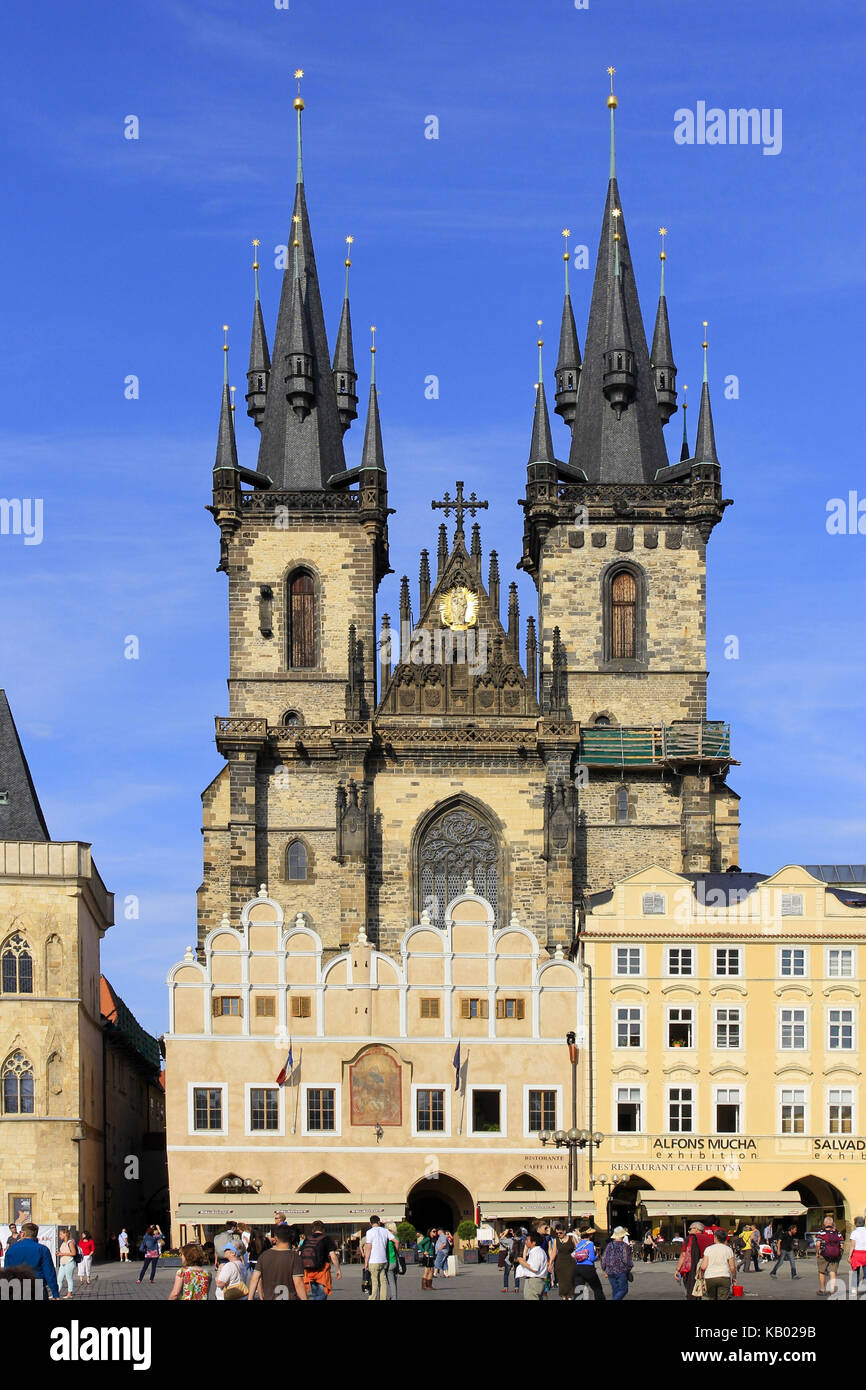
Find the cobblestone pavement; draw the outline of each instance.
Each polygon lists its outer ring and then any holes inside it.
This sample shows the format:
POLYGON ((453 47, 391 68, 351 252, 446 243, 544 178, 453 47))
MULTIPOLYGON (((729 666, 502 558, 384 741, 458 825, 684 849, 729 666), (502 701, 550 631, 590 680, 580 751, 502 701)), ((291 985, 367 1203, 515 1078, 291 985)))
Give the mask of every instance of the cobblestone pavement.
MULTIPOLYGON (((501 1275, 495 1265, 461 1266, 456 1278, 436 1278, 432 1293, 420 1289, 421 1270, 411 1264, 399 1282, 399 1301, 497 1300, 506 1303, 515 1300, 515 1293, 501 1293, 501 1275)), ((71 1303, 83 1303, 92 1300, 118 1300, 140 1302, 168 1300, 176 1269, 158 1268, 154 1282, 135 1283, 141 1265, 123 1265, 116 1263, 95 1265, 92 1285, 77 1286, 71 1303)), ((820 1303, 827 1300, 817 1298, 818 1282, 814 1259, 803 1259, 797 1264, 801 1278, 793 1281, 788 1267, 781 1268, 775 1281, 769 1277, 770 1265, 764 1266, 760 1273, 738 1274, 738 1281, 743 1284, 745 1301, 756 1301, 820 1303)), ((674 1277, 674 1261, 636 1264, 628 1296, 629 1300, 686 1302, 674 1277)), ((335 1281, 334 1302, 361 1301, 361 1268, 357 1264, 345 1267, 342 1281, 335 1281)), ((846 1265, 839 1276, 846 1289, 849 1273, 846 1265)), ((601 1276, 605 1292, 609 1293, 607 1281, 601 1276)), ((555 1292, 550 1295, 551 1301, 559 1301, 555 1292)))

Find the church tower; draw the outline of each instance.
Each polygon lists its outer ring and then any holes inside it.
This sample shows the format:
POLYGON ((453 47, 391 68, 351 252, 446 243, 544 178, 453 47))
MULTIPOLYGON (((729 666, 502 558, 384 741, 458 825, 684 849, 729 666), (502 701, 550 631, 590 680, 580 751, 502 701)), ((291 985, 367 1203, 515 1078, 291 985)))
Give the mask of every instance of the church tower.
POLYGON ((568 463, 555 459, 540 389, 526 487, 523 568, 532 576, 538 589, 542 711, 572 726, 574 756, 569 770, 578 790, 575 865, 575 894, 605 889, 624 874, 656 862, 675 871, 720 871, 737 862, 737 798, 724 781, 731 762, 727 725, 707 719, 706 618, 706 545, 726 506, 714 438, 704 344, 704 375, 695 455, 670 465, 662 429, 676 410, 676 378, 664 285, 664 248, 661 289, 651 357, 647 345, 616 172, 614 76, 611 69, 610 120, 610 171, 582 361, 571 346, 573 321, 568 290, 563 315, 566 373, 557 372, 557 409, 570 428, 568 463), (576 370, 574 403, 565 389, 576 370))

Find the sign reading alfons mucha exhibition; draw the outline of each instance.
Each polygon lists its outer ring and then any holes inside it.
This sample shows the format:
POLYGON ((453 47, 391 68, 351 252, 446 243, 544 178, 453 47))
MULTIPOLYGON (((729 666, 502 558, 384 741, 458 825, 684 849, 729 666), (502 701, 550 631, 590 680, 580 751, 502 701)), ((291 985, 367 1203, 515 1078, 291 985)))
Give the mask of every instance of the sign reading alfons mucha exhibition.
POLYGON ((817 1136, 789 1135, 765 1138, 707 1135, 671 1135, 654 1137, 614 1135, 614 1152, 620 1156, 611 1159, 610 1166, 614 1172, 632 1172, 637 1164, 644 1171, 669 1172, 703 1172, 737 1176, 746 1163, 777 1163, 807 1157, 825 1162, 866 1162, 866 1139, 853 1136, 817 1136))

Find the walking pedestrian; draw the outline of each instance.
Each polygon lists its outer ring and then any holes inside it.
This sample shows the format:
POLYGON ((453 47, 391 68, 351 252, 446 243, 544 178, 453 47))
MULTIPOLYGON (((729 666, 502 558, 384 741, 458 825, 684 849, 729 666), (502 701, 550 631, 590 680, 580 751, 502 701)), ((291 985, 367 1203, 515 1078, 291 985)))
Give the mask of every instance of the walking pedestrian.
POLYGON ((118 1246, 119 1262, 128 1263, 129 1255, 129 1236, 125 1227, 118 1234, 118 1246))
POLYGON ((399 1251, 400 1243, 396 1233, 396 1222, 386 1222, 385 1227, 389 1234, 387 1249, 387 1260, 386 1276, 388 1295, 388 1301, 398 1301, 398 1280, 401 1274, 405 1269, 405 1263, 399 1251))
POLYGON ((386 1274, 388 1262, 387 1249, 389 1234, 377 1215, 372 1215, 364 1240, 364 1263, 365 1271, 369 1272, 371 1283, 369 1301, 387 1301, 387 1279, 386 1274))
POLYGON ((342 1278, 336 1242, 326 1233, 324 1223, 320 1220, 315 1220, 312 1225, 309 1236, 305 1238, 300 1252, 304 1273, 304 1278, 308 1301, 324 1301, 332 1294, 332 1277, 342 1278))
POLYGON ((21 1224, 20 1233, 16 1232, 16 1239, 11 1245, 7 1245, 4 1261, 4 1271, 12 1271, 19 1265, 33 1272, 42 1282, 44 1299, 52 1298, 56 1300, 60 1297, 57 1275, 51 1253, 47 1246, 38 1242, 38 1225, 29 1222, 21 1224))
POLYGON ((516 1278, 521 1281, 523 1299, 535 1301, 540 1300, 544 1292, 548 1268, 548 1261, 541 1242, 541 1237, 537 1231, 533 1230, 528 1233, 526 1241, 527 1256, 519 1255, 516 1260, 517 1268, 516 1278))
POLYGON ((817 1233, 816 1266, 818 1271, 819 1285, 817 1296, 832 1296, 836 1290, 836 1277, 839 1263, 842 1257, 844 1241, 843 1234, 836 1229, 833 1216, 827 1215, 824 1219, 821 1231, 817 1233), (829 1288, 825 1290, 825 1280, 829 1274, 829 1288))
POLYGON ((507 1294, 509 1290, 509 1277, 515 1269, 511 1257, 514 1235, 513 1230, 508 1226, 500 1234, 499 1240, 498 1267, 503 1276, 502 1292, 507 1294))
POLYGON ((79 1286, 82 1282, 91 1285, 91 1273, 92 1263, 95 1251, 95 1244, 88 1231, 82 1231, 78 1246, 81 1255, 81 1259, 78 1268, 78 1276, 79 1286))
POLYGON ((142 1268, 136 1282, 140 1285, 149 1269, 151 1283, 153 1283, 160 1252, 159 1241, 156 1233, 158 1228, 151 1224, 143 1237, 139 1249, 139 1253, 143 1258, 142 1268))
POLYGON ((207 1299, 209 1290, 211 1277, 209 1271, 205 1268, 207 1258, 201 1245, 197 1243, 188 1243, 180 1248, 182 1267, 177 1271, 172 1289, 169 1295, 169 1301, 202 1301, 207 1299))
POLYGON ((698 1267, 703 1253, 700 1242, 700 1238, 704 1230, 703 1224, 699 1222, 692 1222, 688 1228, 687 1240, 680 1255, 676 1266, 675 1275, 680 1282, 687 1298, 691 1296, 698 1271, 698 1267))
POLYGON ((851 1281, 852 1287, 859 1299, 861 1284, 866 1286, 866 1221, 863 1216, 855 1216, 854 1221, 854 1226, 849 1236, 848 1247, 848 1257, 852 1276, 851 1281))
POLYGON ((435 1252, 434 1263, 434 1277, 447 1275, 447 1263, 450 1250, 448 1235, 444 1228, 439 1228, 436 1233, 434 1248, 435 1252))
POLYGON ((554 1232, 553 1248, 548 1257, 549 1262, 552 1253, 553 1275, 556 1281, 560 1298, 564 1301, 574 1301, 575 1267, 574 1257, 575 1249, 574 1236, 561 1225, 556 1225, 554 1232))
POLYGON ((732 1284, 735 1272, 735 1256, 727 1241, 725 1232, 717 1228, 713 1245, 707 1248, 702 1256, 698 1267, 700 1272, 704 1277, 706 1287, 703 1298, 709 1301, 722 1301, 730 1299, 732 1284))
POLYGON ((59 1283, 61 1290, 65 1283, 68 1290, 64 1297, 69 1300, 73 1295, 73 1277, 77 1262, 76 1258, 78 1249, 76 1241, 74 1240, 68 1227, 58 1227, 58 1233, 61 1243, 58 1251, 59 1265, 59 1283))
POLYGON ((611 1301, 620 1301, 626 1297, 628 1290, 629 1277, 633 1267, 633 1255, 628 1231, 623 1226, 617 1226, 612 1233, 612 1238, 605 1247, 601 1260, 601 1266, 608 1278, 611 1285, 611 1301))
POLYGON ((421 1233, 418 1237, 416 1249, 419 1263, 422 1269, 422 1278, 421 1285, 422 1291, 433 1289, 434 1263, 434 1245, 433 1232, 426 1234, 421 1233))
POLYGON ((248 1298, 249 1290, 245 1275, 244 1259, 232 1245, 224 1247, 222 1255, 218 1257, 218 1264, 215 1285, 215 1298, 220 1301, 239 1301, 248 1298))
POLYGON ((573 1254, 575 1283, 580 1285, 582 1297, 584 1287, 590 1287, 595 1301, 606 1301, 606 1297, 596 1269, 597 1250, 594 1239, 598 1232, 589 1221, 580 1227, 576 1239, 573 1254))
POLYGON ((642 1262, 653 1262, 656 1255, 656 1247, 651 1230, 648 1229, 643 1238, 642 1245, 642 1262))
POLYGON ((303 1265, 298 1248, 299 1233, 296 1227, 282 1223, 272 1228, 270 1246, 262 1251, 250 1280, 249 1298, 252 1302, 256 1297, 263 1301, 308 1301, 303 1265))
POLYGON ((796 1279, 800 1277, 796 1272, 795 1254, 797 1234, 797 1228, 796 1223, 792 1223, 778 1240, 776 1262, 770 1273, 770 1278, 775 1279, 780 1264, 787 1261, 790 1265, 792 1278, 796 1279))

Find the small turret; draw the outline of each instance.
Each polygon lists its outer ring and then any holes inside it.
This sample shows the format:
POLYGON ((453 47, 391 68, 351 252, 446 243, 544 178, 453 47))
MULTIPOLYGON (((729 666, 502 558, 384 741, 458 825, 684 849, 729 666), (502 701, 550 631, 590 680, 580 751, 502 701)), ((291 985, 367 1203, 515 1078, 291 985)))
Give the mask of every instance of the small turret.
POLYGON ((619 252, 620 234, 618 228, 618 220, 621 214, 620 208, 613 208, 612 212, 615 265, 611 311, 604 357, 603 393, 619 418, 635 396, 634 355, 624 299, 619 252))
POLYGON ((651 361, 658 409, 663 425, 667 423, 677 408, 676 379, 677 369, 673 360, 668 314, 666 303, 664 277, 666 254, 664 247, 664 238, 667 234, 667 229, 663 227, 658 230, 662 240, 660 255, 661 272, 659 301, 652 344, 651 361))
POLYGON ((271 364, 259 293, 259 265, 258 256, 259 238, 252 242, 254 249, 254 303, 249 365, 247 373, 248 389, 246 394, 247 412, 260 430, 266 405, 271 364))
POLYGON ((686 461, 691 457, 689 449, 687 429, 687 413, 688 405, 687 396, 688 386, 683 384, 683 403, 682 407, 683 415, 683 429, 680 462, 686 461))
POLYGON ((565 287, 558 358, 555 370, 555 411, 570 427, 576 415, 581 359, 579 345, 569 289, 568 271, 570 256, 568 248, 569 229, 563 229, 562 235, 565 239, 563 258, 565 265, 565 287))
POLYGON ((537 644, 535 621, 531 615, 527 619, 526 642, 526 672, 529 680, 530 688, 533 698, 538 699, 537 644))
POLYGON ((448 544, 446 523, 442 522, 439 527, 438 535, 437 558, 437 581, 441 577, 446 565, 448 557, 448 544))
MULTIPOLYGON (((231 393, 228 376, 228 325, 222 325, 225 337, 223 346, 224 358, 224 374, 217 447, 214 468, 215 474, 225 470, 232 474, 236 474, 238 469, 238 460, 231 393)), ((225 482, 221 486, 233 484, 225 482)))
POLYGON ((376 355, 375 336, 375 326, 370 330, 373 337, 370 349, 371 357, 371 382, 365 434, 360 469, 385 473, 385 467, 375 370, 376 355))
POLYGON ((517 658, 519 646, 519 609, 517 587, 516 583, 512 582, 509 587, 509 592, 507 612, 507 645, 513 657, 517 658))
POLYGON ((293 217, 295 273, 290 316, 289 340, 286 365, 286 396, 297 418, 302 421, 309 413, 315 400, 315 389, 313 367, 313 355, 302 291, 298 265, 299 231, 300 218, 297 214, 293 217))
POLYGON ((500 606, 500 577, 498 561, 498 554, 497 550, 490 550, 489 562, 488 592, 491 605, 498 618, 500 606))
POLYGON ((697 464, 710 464, 719 467, 719 460, 717 455, 708 383, 707 354, 708 345, 707 338, 707 321, 703 321, 704 339, 702 343, 703 355, 703 376, 694 459, 697 464))
POLYGON ((345 262, 346 274, 344 300, 333 360, 333 377, 337 399, 338 413, 343 434, 357 417, 357 374, 355 370, 349 299, 349 271, 351 264, 351 248, 354 238, 346 236, 347 251, 345 262))
POLYGON ((431 589, 431 581, 429 563, 429 554, 426 549, 422 549, 420 557, 419 578, 419 598, 420 612, 422 616, 429 602, 431 589))
POLYGON ((480 532, 480 524, 476 522, 472 525, 470 548, 470 557, 480 579, 482 560, 482 552, 480 532))

